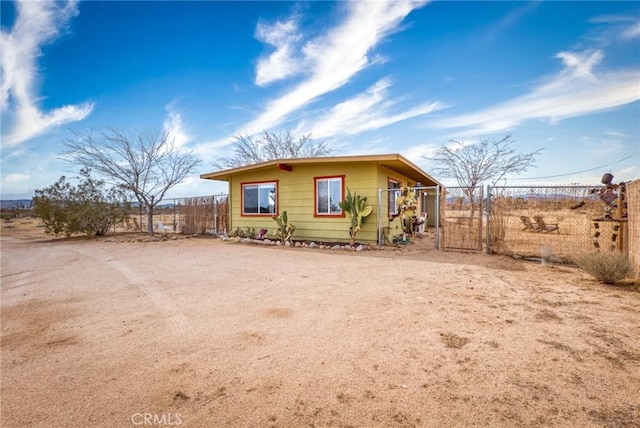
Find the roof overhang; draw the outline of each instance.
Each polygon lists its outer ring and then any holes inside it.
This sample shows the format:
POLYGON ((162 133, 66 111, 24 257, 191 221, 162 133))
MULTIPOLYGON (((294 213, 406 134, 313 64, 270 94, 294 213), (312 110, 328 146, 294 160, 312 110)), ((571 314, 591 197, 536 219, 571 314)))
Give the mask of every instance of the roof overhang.
POLYGON ((437 185, 443 187, 441 183, 432 177, 410 161, 399 154, 381 154, 379 155, 343 156, 333 157, 298 158, 286 159, 280 159, 268 161, 252 165, 243 166, 200 175, 200 179, 205 179, 223 181, 229 181, 232 176, 247 172, 250 172, 267 169, 278 169, 288 171, 294 171, 296 165, 324 164, 361 163, 375 163, 388 169, 398 173, 424 186, 433 186, 437 185))

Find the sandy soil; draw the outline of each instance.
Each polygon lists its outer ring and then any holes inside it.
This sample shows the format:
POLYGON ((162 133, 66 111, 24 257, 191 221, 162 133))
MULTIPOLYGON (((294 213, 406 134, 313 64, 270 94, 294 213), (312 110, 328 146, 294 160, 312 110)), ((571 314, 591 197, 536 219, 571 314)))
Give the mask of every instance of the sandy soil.
POLYGON ((513 260, 505 257, 433 251, 418 244, 395 250, 353 252, 246 245, 201 238, 148 242, 108 242, 104 239, 48 239, 38 229, 18 220, 3 226, 1 237, 1 426, 6 427, 133 427, 137 426, 250 427, 594 426, 617 427, 640 426, 640 295, 636 287, 612 287, 599 284, 574 268, 513 260))

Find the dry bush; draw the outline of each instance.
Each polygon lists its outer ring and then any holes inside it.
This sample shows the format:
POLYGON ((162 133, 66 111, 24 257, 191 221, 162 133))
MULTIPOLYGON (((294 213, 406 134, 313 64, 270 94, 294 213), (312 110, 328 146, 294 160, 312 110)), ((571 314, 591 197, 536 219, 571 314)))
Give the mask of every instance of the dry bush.
POLYGON ((507 201, 501 197, 496 197, 491 204, 491 215, 489 223, 490 241, 492 246, 500 247, 505 239, 509 217, 509 212, 507 206, 507 201))
POLYGON ((628 257, 618 252, 595 252, 582 254, 577 261, 578 266, 593 276, 600 281, 606 284, 614 284, 628 277, 632 276, 634 272, 633 267, 628 257))

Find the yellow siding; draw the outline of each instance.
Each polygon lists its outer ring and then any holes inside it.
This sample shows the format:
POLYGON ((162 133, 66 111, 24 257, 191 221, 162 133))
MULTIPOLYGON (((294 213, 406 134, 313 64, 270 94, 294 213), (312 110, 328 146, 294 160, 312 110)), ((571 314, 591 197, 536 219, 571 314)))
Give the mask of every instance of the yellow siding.
MULTIPOLYGON (((343 163, 310 165, 293 165, 293 171, 284 171, 275 167, 267 170, 250 171, 234 175, 229 182, 230 196, 231 229, 252 227, 257 231, 261 228, 266 228, 270 237, 275 231, 276 222, 269 216, 259 217, 241 216, 241 184, 251 182, 278 181, 278 210, 280 214, 286 210, 290 222, 296 226, 294 239, 309 239, 331 241, 348 241, 350 221, 349 217, 314 217, 314 177, 337 176, 345 175, 345 192, 349 189, 362 197, 366 196, 368 204, 374 208, 372 214, 367 217, 362 229, 357 236, 356 241, 363 242, 378 242, 378 188, 387 189, 387 177, 391 177, 407 185, 407 178, 382 168, 372 162, 348 164, 343 163)), ((382 205, 383 213, 383 226, 387 226, 387 200, 385 191, 382 205)))

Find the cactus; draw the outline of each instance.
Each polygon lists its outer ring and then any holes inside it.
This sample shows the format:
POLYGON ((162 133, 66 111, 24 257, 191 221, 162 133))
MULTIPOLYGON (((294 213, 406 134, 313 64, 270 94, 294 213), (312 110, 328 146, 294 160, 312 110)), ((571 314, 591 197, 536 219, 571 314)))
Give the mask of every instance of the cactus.
POLYGON ((372 206, 366 205, 367 197, 362 198, 355 193, 352 195, 348 188, 346 199, 339 203, 340 208, 350 217, 351 223, 349 231, 350 233, 350 243, 352 246, 355 242, 355 237, 360 230, 365 218, 372 212, 372 206))
POLYGON ((417 201, 414 192, 407 188, 404 188, 401 193, 400 197, 397 198, 396 203, 398 207, 398 213, 400 216, 401 225, 403 232, 403 242, 407 241, 407 234, 412 234, 412 216, 414 216, 417 208, 417 201))
POLYGON ((283 242, 289 242, 295 230, 295 226, 293 224, 289 223, 287 213, 285 210, 281 215, 271 217, 276 221, 277 225, 276 234, 281 238, 283 242))

